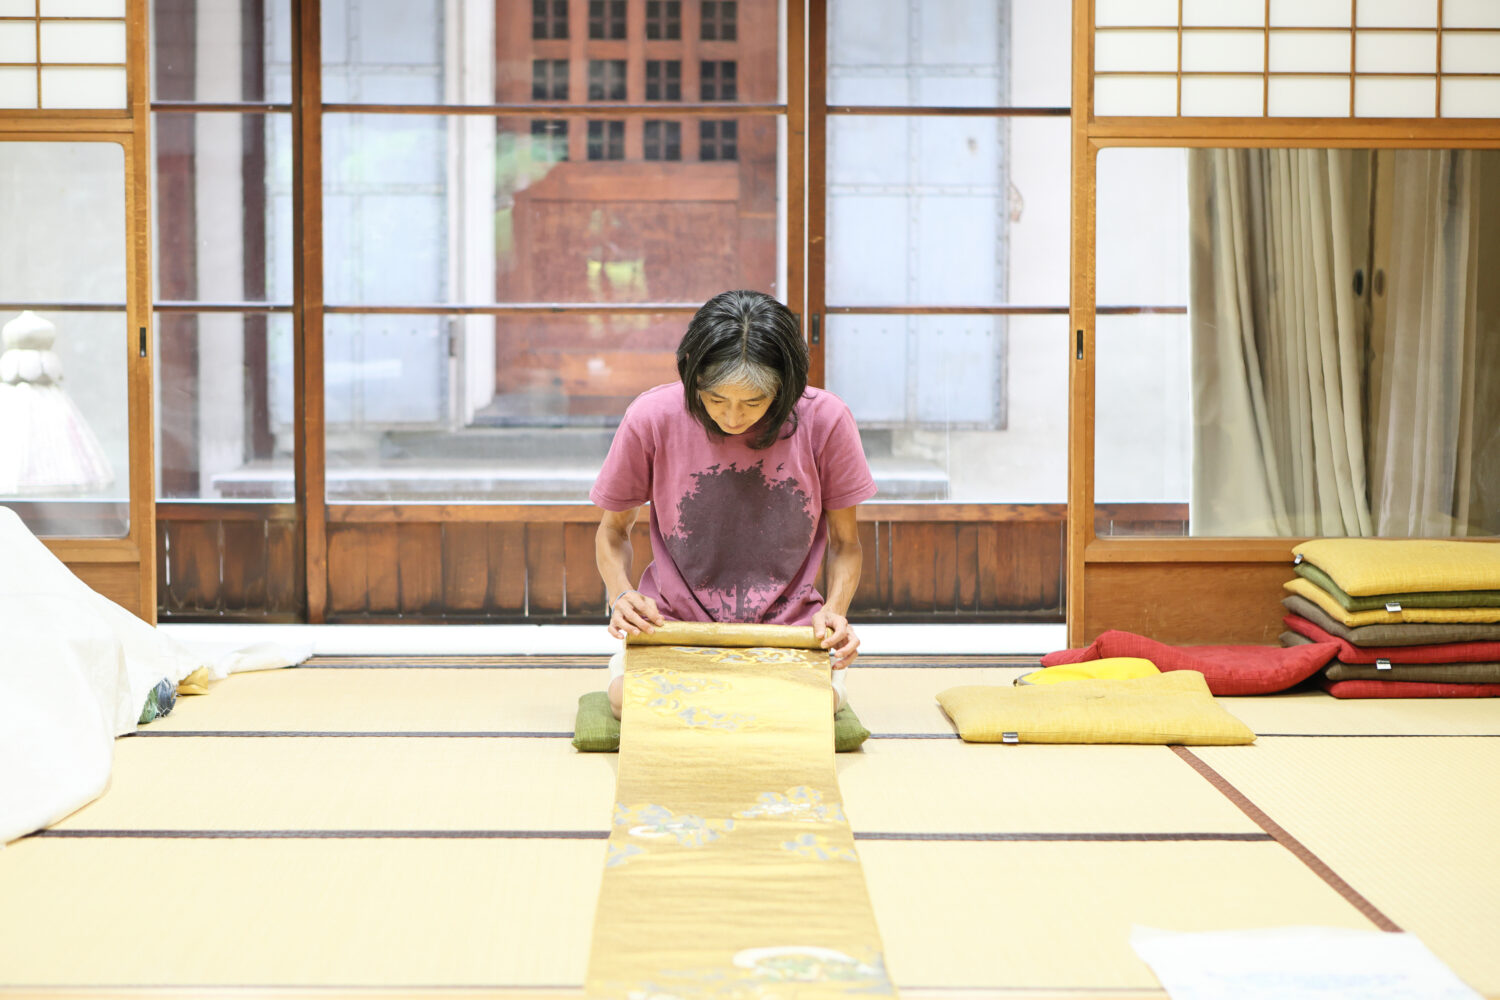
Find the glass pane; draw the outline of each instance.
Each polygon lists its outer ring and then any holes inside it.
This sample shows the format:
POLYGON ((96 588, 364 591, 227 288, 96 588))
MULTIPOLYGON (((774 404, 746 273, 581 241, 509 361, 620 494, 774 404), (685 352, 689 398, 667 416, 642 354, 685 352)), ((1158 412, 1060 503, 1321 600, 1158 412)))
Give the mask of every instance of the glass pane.
POLYGON ((827 300, 836 305, 938 305, 1063 304, 1067 303, 1069 126, 1067 119, 1015 118, 844 116, 830 119, 828 198, 827 300))
POLYGON ((293 497, 292 352, 292 318, 289 314, 193 313, 156 313, 156 352, 158 497, 174 500, 285 500, 293 497))
POLYGON ((1451 536, 1500 534, 1500 288, 1482 278, 1500 264, 1500 152, 1465 150, 1180 150, 1108 149, 1099 154, 1099 305, 1129 306, 1107 298, 1151 277, 1131 261, 1150 259, 1161 290, 1185 289, 1185 311, 1102 315, 1097 319, 1095 465, 1097 503, 1159 505, 1100 512, 1100 532, 1251 536, 1451 536))
POLYGON ((829 389, 847 401, 857 420, 882 500, 926 500, 958 502, 1065 502, 1066 492, 1068 341, 1067 318, 1056 316, 916 315, 835 315, 827 318, 826 359, 829 389))
POLYGON ((0 213, 10 232, 26 236, 0 241, 0 301, 8 304, 0 319, 0 501, 14 507, 38 534, 120 537, 129 532, 128 326, 126 315, 125 173, 122 148, 112 143, 54 143, 0 142, 0 213), (57 303, 91 304, 87 311, 54 307, 57 303))
POLYGON ((903 0, 832 0, 829 5, 828 100, 831 105, 995 107, 1010 106, 1068 107, 1070 100, 1071 23, 1069 5, 1032 0, 1014 4, 1008 0, 953 0, 940 4, 903 0))
MULTIPOLYGON (((34 534, 59 536, 124 537, 129 529, 128 323, 125 311, 77 311, 51 308, 35 311, 0 310, 3 350, 0 354, 0 503, 14 508, 34 534)), ((102 251, 99 244, 70 244, 74 266, 102 251)), ((0 176, 9 177, 15 159, 9 143, 0 143, 0 176)), ((0 249, 0 270, 7 273, 17 266, 12 248, 0 249)), ((16 301, 9 281, 0 299, 16 301)))
POLYGON ((215 2, 182 3, 152 0, 152 15, 149 20, 152 67, 152 100, 164 101, 235 102, 290 101, 291 47, 291 0, 261 0, 254 4, 215 2))
POLYGON ((691 314, 548 314, 513 316, 336 315, 326 318, 325 335, 329 497, 340 500, 585 501, 625 406, 642 390, 676 380, 674 351, 691 314))
MULTIPOLYGON (((682 31, 682 4, 618 20, 612 7, 595 26, 606 46, 623 36, 628 46, 613 45, 606 54, 585 48, 591 36, 587 5, 581 0, 568 4, 497 3, 472 0, 327 0, 321 5, 324 101, 331 103, 402 104, 512 104, 533 102, 537 61, 560 62, 568 82, 566 98, 559 92, 547 98, 583 103, 589 91, 589 60, 613 62, 625 54, 625 95, 606 99, 645 102, 645 40, 650 38, 650 59, 680 61, 682 92, 696 101, 705 58, 716 80, 724 62, 733 67, 737 81, 732 100, 761 103, 778 101, 781 0, 740 0, 735 17, 720 30, 717 19, 707 51, 700 31, 682 31)), ((719 93, 706 99, 726 99, 719 93)))
POLYGON ((1162 533, 1183 535, 1183 529, 1147 530, 1147 525, 1186 519, 1191 458, 1190 366, 1187 317, 1178 313, 1096 317, 1095 502, 1108 508, 1097 513, 1096 531, 1118 534, 1162 533))
POLYGON ((441 118, 417 115, 328 115, 325 120, 325 289, 329 302, 365 305, 519 302, 699 304, 728 287, 778 291, 782 266, 777 178, 782 160, 778 121, 768 117, 712 119, 681 118, 680 141, 653 149, 681 159, 648 159, 643 120, 441 118))
POLYGON ((212 302, 291 302, 292 244, 290 114, 172 113, 154 115, 155 197, 152 202, 157 300, 212 302))

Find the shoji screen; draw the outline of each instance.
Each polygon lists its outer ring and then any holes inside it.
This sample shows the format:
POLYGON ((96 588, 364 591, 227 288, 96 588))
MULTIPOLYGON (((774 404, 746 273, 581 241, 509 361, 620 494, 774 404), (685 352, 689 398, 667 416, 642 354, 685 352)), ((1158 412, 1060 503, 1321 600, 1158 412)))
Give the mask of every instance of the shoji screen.
POLYGON ((1095 116, 1222 116, 1245 117, 1464 118, 1500 116, 1500 4, 1492 0, 1099 0, 1095 3, 1093 108, 1095 116))
POLYGON ((125 109, 127 104, 127 39, 126 0, 0 0, 0 109, 64 110, 125 109))

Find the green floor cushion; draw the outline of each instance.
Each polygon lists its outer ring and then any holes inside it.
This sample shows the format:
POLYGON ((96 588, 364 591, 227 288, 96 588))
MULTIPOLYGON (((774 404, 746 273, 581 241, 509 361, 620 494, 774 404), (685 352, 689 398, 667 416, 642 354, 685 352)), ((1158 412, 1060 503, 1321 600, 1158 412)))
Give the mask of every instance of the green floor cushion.
MULTIPOLYGON (((620 722, 613 716, 606 691, 597 691, 581 695, 575 723, 573 744, 577 750, 584 752, 618 752, 620 738, 620 722)), ((834 717, 835 750, 840 753, 858 750, 871 733, 863 726, 851 707, 845 705, 834 717)))

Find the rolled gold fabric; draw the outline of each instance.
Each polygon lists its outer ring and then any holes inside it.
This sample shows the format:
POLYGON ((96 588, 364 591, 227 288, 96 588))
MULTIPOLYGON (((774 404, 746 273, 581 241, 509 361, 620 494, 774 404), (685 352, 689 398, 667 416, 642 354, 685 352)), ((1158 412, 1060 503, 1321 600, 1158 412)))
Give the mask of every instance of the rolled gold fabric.
POLYGON ((586 989, 592 998, 712 997, 721 1000, 760 997, 790 1000, 894 994, 864 879, 834 773, 829 656, 812 641, 811 630, 768 626, 674 626, 631 639, 627 648, 616 803, 593 933, 586 989))
POLYGON ((657 626, 653 632, 628 636, 627 645, 669 645, 715 647, 749 647, 756 646, 778 648, 816 649, 821 647, 810 626, 769 625, 690 622, 669 622, 663 626, 657 626))

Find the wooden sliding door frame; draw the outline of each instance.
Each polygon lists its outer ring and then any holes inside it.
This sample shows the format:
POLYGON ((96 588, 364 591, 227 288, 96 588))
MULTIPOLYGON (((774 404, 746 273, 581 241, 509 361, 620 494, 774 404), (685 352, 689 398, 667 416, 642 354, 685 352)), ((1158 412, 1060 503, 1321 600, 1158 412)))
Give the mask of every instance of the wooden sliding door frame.
MULTIPOLYGON (((20 109, 0 112, 0 142, 105 142, 121 146, 124 165, 126 300, 126 330, 120 349, 126 353, 128 442, 129 454, 128 485, 129 526, 124 538, 86 537, 50 537, 43 540, 49 550, 90 584, 152 624, 156 619, 155 473, 152 374, 149 97, 148 0, 126 0, 126 106, 124 110, 20 109)), ((66 311, 70 304, 57 302, 56 307, 66 311)))
POLYGON ((1099 537, 1095 531, 1095 494, 1096 315, 1105 311, 1096 305, 1097 157, 1106 148, 1144 147, 1500 149, 1500 129, 1492 119, 1334 119, 1094 117, 1092 100, 1094 0, 1074 0, 1072 125, 1071 290, 1075 351, 1069 379, 1069 521, 1067 537, 1067 624, 1069 645, 1085 645, 1094 637, 1086 623, 1086 593, 1090 568, 1139 566, 1143 571, 1160 564, 1222 566, 1288 563, 1300 537, 1132 538, 1099 537))

